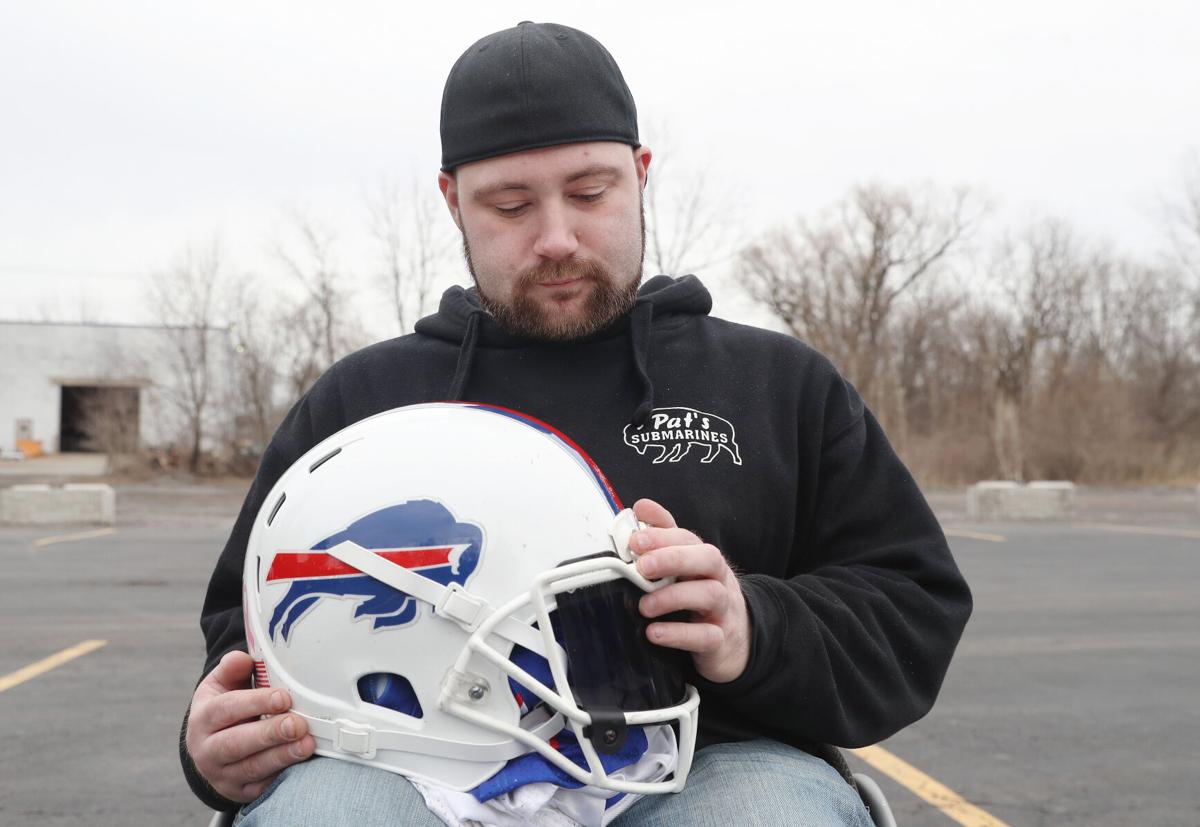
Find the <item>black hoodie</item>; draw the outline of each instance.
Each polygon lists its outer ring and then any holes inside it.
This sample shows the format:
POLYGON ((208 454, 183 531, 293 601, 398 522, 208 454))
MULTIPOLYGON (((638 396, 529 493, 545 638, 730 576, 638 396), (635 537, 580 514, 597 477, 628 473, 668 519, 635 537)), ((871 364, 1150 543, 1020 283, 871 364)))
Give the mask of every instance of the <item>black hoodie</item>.
MULTIPOLYGON (((679 523, 722 550, 739 575, 754 630, 745 674, 724 685, 689 676, 701 693, 699 745, 767 736, 825 755, 822 745, 861 746, 886 738, 929 711, 971 610, 971 598, 933 513, 860 397, 821 354, 790 337, 709 317, 711 298, 698 279, 658 277, 644 283, 633 311, 593 337, 563 344, 530 341, 506 332, 480 308, 474 291, 455 287, 444 293, 438 313, 418 322, 415 333, 368 347, 337 362, 293 407, 271 441, 211 580, 200 622, 207 641, 206 675, 227 651, 246 648, 240 600, 243 557, 251 525, 268 491, 287 468, 313 445, 353 422, 390 408, 429 401, 466 400, 513 408, 546 421, 571 437, 596 461, 626 505, 647 496, 666 506, 679 523)), ((184 766, 193 789, 211 806, 229 808, 199 777, 184 750, 184 766)))

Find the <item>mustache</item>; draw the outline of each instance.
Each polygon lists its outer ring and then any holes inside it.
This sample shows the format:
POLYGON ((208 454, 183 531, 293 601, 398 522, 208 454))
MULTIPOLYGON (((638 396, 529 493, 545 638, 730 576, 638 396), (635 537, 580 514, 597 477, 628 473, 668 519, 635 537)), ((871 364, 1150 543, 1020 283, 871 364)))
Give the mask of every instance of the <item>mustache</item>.
POLYGON ((540 284, 578 279, 595 282, 602 282, 610 280, 606 270, 596 262, 586 259, 571 259, 562 261, 548 262, 525 271, 520 275, 518 283, 521 288, 530 288, 540 284))

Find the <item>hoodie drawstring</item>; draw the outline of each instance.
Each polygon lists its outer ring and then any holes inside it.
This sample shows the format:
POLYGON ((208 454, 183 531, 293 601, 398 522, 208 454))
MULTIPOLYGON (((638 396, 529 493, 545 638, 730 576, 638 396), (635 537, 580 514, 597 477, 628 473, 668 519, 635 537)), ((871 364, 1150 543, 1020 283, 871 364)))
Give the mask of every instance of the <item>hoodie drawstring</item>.
MULTIPOLYGON (((642 395, 630 421, 637 427, 647 422, 654 405, 654 387, 647 371, 654 306, 650 301, 636 303, 630 316, 630 335, 635 371, 642 388, 642 395)), ((461 401, 466 385, 469 380, 477 347, 481 318, 487 314, 483 309, 475 309, 468 317, 454 374, 447 395, 447 401, 461 401)))
POLYGON ((642 397, 632 416, 631 423, 638 428, 647 421, 654 406, 654 388, 647 371, 647 364, 649 359, 650 337, 654 307, 651 301, 639 301, 635 305, 631 314, 630 324, 631 342, 636 372, 641 383, 643 392, 642 397))
POLYGON ((447 401, 460 401, 469 377, 477 347, 478 333, 481 317, 487 314, 481 309, 474 309, 469 315, 461 345, 454 375, 448 393, 447 401))

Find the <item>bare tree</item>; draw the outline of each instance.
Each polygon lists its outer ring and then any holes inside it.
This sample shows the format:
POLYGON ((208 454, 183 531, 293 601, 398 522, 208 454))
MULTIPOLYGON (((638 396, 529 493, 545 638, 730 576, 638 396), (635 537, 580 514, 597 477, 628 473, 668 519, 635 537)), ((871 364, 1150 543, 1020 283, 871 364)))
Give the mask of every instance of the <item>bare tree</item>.
MULTIPOLYGON (((1200 151, 1192 151, 1181 179, 1180 193, 1169 211, 1167 228, 1172 242, 1179 268, 1168 274, 1163 284, 1168 297, 1157 322, 1153 326, 1158 332, 1157 338, 1163 346, 1163 352, 1169 353, 1180 350, 1192 364, 1200 361, 1200 151)), ((1194 418, 1189 414, 1184 414, 1189 423, 1194 418)), ((1191 401, 1198 402, 1194 395, 1191 401)))
POLYGON ((355 343, 347 318, 349 301, 344 275, 334 262, 334 235, 298 210, 290 214, 290 239, 278 238, 274 247, 276 256, 292 279, 303 288, 304 294, 298 304, 280 311, 279 320, 289 331, 288 346, 282 359, 291 365, 287 379, 295 396, 301 395, 335 361, 354 347, 355 343))
POLYGON ((199 470, 206 420, 212 400, 213 375, 212 364, 212 337, 215 326, 217 292, 221 277, 219 245, 214 241, 202 248, 188 247, 173 265, 152 275, 148 299, 157 317, 166 327, 167 359, 172 378, 160 388, 166 399, 182 417, 189 447, 189 468, 194 473, 199 470))
POLYGON ((1023 406, 1034 380, 1037 356, 1056 343, 1058 356, 1069 353, 1089 270, 1069 227, 1059 221, 1046 221, 1033 226, 1018 239, 1005 241, 990 268, 990 276, 1001 292, 1001 300, 985 311, 979 313, 974 324, 976 344, 990 383, 989 394, 992 404, 992 437, 1000 474, 1005 479, 1024 480, 1026 457, 1022 428, 1023 406))
POLYGON ((423 190, 414 177, 405 193, 394 181, 383 181, 375 192, 366 198, 371 234, 376 242, 382 268, 380 279, 392 303, 400 335, 404 335, 428 310, 431 289, 445 266, 451 238, 438 219, 441 214, 436 198, 423 190))
POLYGON ((665 171, 669 162, 659 159, 653 165, 654 171, 646 190, 645 203, 647 225, 646 254, 651 267, 656 273, 681 274, 699 271, 721 261, 729 256, 727 215, 720 208, 703 171, 665 171))
POLYGON ((1155 437, 1169 455, 1182 432, 1200 423, 1200 316, 1195 304, 1180 300, 1187 292, 1187 277, 1179 271, 1141 268, 1136 272, 1130 295, 1130 351, 1129 378, 1140 409, 1144 412, 1155 431, 1155 437))
POLYGON ((292 333, 283 361, 287 364, 288 368, 285 378, 290 396, 294 399, 305 393, 330 365, 321 355, 322 323, 320 311, 311 305, 301 302, 280 312, 281 324, 292 333))
MULTIPOLYGON (((961 364, 964 352, 956 326, 966 301, 960 292, 946 288, 935 289, 932 283, 914 290, 909 300, 897 312, 893 327, 895 391, 903 405, 897 414, 902 425, 901 437, 909 428, 926 437, 937 430, 954 428, 953 415, 961 411, 962 404, 950 404, 957 380, 961 384, 964 373, 961 364)), ((902 448, 904 439, 896 440, 902 448)))
POLYGON ((738 277, 753 298, 768 308, 791 332, 826 353, 868 397, 884 371, 885 335, 899 299, 917 283, 928 278, 964 240, 982 211, 964 189, 945 197, 929 189, 912 192, 875 185, 857 188, 851 197, 815 223, 800 221, 794 230, 777 230, 741 252, 738 277))
POLYGON ((731 194, 715 191, 705 170, 685 165, 676 152, 668 131, 659 123, 652 145, 654 150, 644 197, 647 262, 656 273, 675 275, 697 272, 729 260, 736 252, 738 231, 731 194))
POLYGON ((265 448, 280 419, 276 399, 281 379, 281 363, 285 349, 284 331, 289 331, 291 327, 280 323, 278 311, 274 309, 280 300, 265 295, 260 285, 251 277, 247 276, 230 285, 226 301, 234 352, 232 394, 226 406, 233 419, 233 442, 239 442, 242 430, 247 430, 256 453, 265 448), (238 426, 239 420, 247 423, 245 429, 238 426))
POLYGON ((992 474, 1018 480, 1041 476, 1104 482, 1195 479, 1200 462, 1200 177, 1199 164, 1170 215, 1171 256, 1155 261, 1129 259, 1081 237, 1062 221, 1042 220, 1002 242, 981 266, 972 266, 966 239, 978 214, 972 199, 960 193, 949 199, 872 187, 860 188, 833 212, 769 234, 740 254, 739 275, 745 287, 794 333, 826 353, 859 388, 910 466, 926 480, 957 484, 992 474), (959 281, 958 276, 978 272, 982 277, 959 281))
POLYGON ((312 314, 302 314, 307 321, 316 321, 316 345, 318 352, 313 356, 327 368, 346 350, 342 313, 347 303, 341 276, 333 260, 333 235, 299 210, 291 213, 291 228, 295 237, 293 244, 278 240, 274 251, 288 273, 305 291, 312 314))
POLYGON ((1087 289, 1079 306, 1079 326, 1076 358, 1091 382, 1113 381, 1120 377, 1131 334, 1132 317, 1130 303, 1135 300, 1130 288, 1138 279, 1132 274, 1139 268, 1135 263, 1110 257, 1092 257, 1087 283, 1087 289))
POLYGON ((139 434, 139 390, 138 386, 113 385, 79 388, 81 412, 80 428, 86 436, 84 442, 88 448, 106 454, 110 470, 120 469, 123 459, 137 453, 139 434))

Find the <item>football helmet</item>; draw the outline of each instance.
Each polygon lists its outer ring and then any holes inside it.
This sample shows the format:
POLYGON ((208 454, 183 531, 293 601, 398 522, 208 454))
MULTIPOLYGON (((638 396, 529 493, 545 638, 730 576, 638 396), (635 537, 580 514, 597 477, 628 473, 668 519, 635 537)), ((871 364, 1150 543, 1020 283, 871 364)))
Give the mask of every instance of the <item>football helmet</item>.
POLYGON ((464 403, 438 403, 397 408, 350 425, 307 452, 274 484, 254 522, 245 557, 243 587, 246 636, 258 686, 285 686, 293 697, 293 712, 306 718, 319 754, 383 768, 457 791, 473 790, 518 757, 536 754, 580 784, 637 794, 679 791, 686 780, 694 748, 699 695, 684 682, 678 652, 649 644, 636 600, 670 581, 648 581, 638 573, 627 541, 640 526, 584 452, 547 424, 507 409, 464 403), (652 725, 677 733, 678 759, 671 777, 652 781, 625 780, 615 767, 628 739, 652 725))

